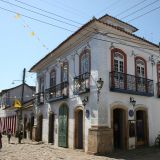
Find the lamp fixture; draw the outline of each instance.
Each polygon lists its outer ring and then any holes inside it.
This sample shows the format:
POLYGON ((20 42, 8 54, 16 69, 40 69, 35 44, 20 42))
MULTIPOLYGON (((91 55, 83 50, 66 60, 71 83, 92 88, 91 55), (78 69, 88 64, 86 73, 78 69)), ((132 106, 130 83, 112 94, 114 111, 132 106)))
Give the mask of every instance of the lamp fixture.
POLYGON ((82 101, 83 106, 87 106, 86 105, 88 101, 88 96, 85 96, 83 100, 82 101))
POLYGON ((133 106, 133 108, 136 104, 136 99, 135 101, 134 97, 130 97, 130 102, 133 106))
POLYGON ((101 88, 102 89, 104 81, 103 82, 102 78, 99 78, 97 81, 97 94, 98 98, 97 96, 98 99, 97 99, 99 102, 99 96, 101 88))

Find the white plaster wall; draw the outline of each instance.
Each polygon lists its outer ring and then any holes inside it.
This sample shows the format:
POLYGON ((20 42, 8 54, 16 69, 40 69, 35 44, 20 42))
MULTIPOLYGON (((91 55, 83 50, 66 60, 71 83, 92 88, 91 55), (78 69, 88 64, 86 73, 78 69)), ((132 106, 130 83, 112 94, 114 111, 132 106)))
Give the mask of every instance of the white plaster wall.
MULTIPOLYGON (((156 72, 156 68, 155 64, 152 68, 151 62, 149 60, 149 56, 152 54, 157 55, 152 51, 147 51, 143 49, 134 48, 130 46, 118 44, 114 44, 115 47, 120 49, 124 51, 127 55, 127 74, 135 75, 134 61, 134 57, 132 54, 133 50, 136 55, 144 58, 147 62, 147 73, 148 79, 154 79, 155 95, 154 97, 150 97, 135 95, 112 92, 110 92, 109 85, 109 73, 111 70, 111 54, 110 47, 112 39, 107 37, 101 36, 96 37, 98 38, 102 38, 107 40, 108 42, 104 41, 100 41, 93 39, 89 41, 91 53, 91 72, 90 89, 90 93, 85 94, 77 96, 73 94, 73 77, 79 75, 79 58, 78 54, 80 54, 82 50, 85 46, 85 43, 81 48, 76 47, 73 51, 66 53, 66 57, 69 63, 69 98, 64 101, 59 101, 48 104, 51 108, 55 115, 55 145, 59 146, 58 145, 58 121, 59 109, 60 105, 64 102, 68 105, 69 111, 68 137, 68 142, 69 148, 74 148, 74 127, 75 123, 74 116, 74 111, 77 106, 82 106, 82 100, 85 96, 89 96, 89 101, 86 106, 90 111, 90 116, 88 119, 84 117, 85 121, 84 126, 85 124, 85 151, 87 151, 88 139, 88 130, 91 126, 96 125, 101 125, 111 127, 111 107, 114 103, 119 104, 126 105, 129 109, 131 106, 129 100, 130 96, 134 97, 137 103, 137 106, 142 106, 148 108, 149 139, 150 144, 153 144, 155 137, 158 133, 160 129, 160 124, 159 117, 160 109, 159 104, 160 100, 156 96, 156 79, 157 77, 156 72), (97 103, 97 93, 96 82, 100 77, 104 80, 104 85, 102 89, 100 95, 100 99, 97 103), (70 55, 73 55, 75 54, 74 58, 70 55)), ((48 116, 43 122, 44 127, 43 128, 43 140, 47 140, 48 133, 48 116)), ((60 83, 60 66, 57 70, 57 84, 60 83)), ((49 86, 49 75, 47 72, 46 77, 46 88, 50 87, 49 86)), ((47 114, 47 106, 46 108, 43 106, 41 106, 43 114, 47 114)), ((129 42, 125 42, 125 44, 132 45, 137 45, 129 42)), ((54 67, 54 63, 49 65, 54 67)), ((47 67, 50 69, 52 67, 47 67)))

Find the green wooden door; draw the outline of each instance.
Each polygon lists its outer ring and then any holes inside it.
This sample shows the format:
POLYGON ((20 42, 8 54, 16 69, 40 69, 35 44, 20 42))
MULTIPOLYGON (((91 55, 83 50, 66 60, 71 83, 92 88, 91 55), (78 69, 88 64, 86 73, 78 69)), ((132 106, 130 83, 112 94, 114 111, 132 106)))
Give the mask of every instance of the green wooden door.
POLYGON ((60 147, 68 147, 68 111, 67 106, 63 105, 65 106, 61 106, 59 110, 59 130, 58 137, 59 135, 58 142, 58 143, 60 147))

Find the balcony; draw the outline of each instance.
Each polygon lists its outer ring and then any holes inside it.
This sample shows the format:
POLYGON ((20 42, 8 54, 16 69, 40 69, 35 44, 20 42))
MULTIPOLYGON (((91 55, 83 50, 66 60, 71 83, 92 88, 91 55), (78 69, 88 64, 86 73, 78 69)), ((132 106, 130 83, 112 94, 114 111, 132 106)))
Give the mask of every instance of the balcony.
POLYGON ((64 82, 63 82, 57 85, 50 88, 46 89, 46 100, 50 102, 52 102, 68 98, 68 88, 69 84, 68 86, 68 81, 64 82))
POLYGON ((90 90, 90 73, 88 72, 85 73, 75 77, 74 80, 74 92, 72 92, 76 95, 83 94, 84 93, 88 93, 90 90))
POLYGON ((140 77, 137 77, 133 75, 126 74, 118 72, 110 72, 110 89, 111 91, 125 93, 138 95, 147 96, 154 96, 154 93, 153 80, 148 79, 140 77))
POLYGON ((44 92, 38 92, 40 93, 36 93, 36 95, 37 105, 41 105, 44 104, 44 92))

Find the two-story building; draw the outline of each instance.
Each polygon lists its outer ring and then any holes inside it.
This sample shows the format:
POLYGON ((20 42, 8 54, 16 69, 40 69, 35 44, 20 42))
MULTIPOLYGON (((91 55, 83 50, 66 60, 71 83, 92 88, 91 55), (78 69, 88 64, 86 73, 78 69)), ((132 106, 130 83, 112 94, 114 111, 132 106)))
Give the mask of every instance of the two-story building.
POLYGON ((96 153, 102 153, 111 151, 114 149, 129 149, 144 145, 152 145, 160 129, 160 123, 159 116, 160 110, 159 101, 159 84, 160 78, 159 49, 158 45, 139 37, 134 34, 138 29, 131 25, 108 15, 106 15, 98 19, 94 18, 79 29, 64 41, 56 48, 33 66, 29 71, 37 73, 37 85, 36 90, 37 96, 36 111, 37 117, 35 123, 35 138, 39 141, 45 141, 61 147, 65 147, 83 149, 87 152, 96 153))
MULTIPOLYGON (((18 129, 18 124, 20 113, 20 108, 22 111, 22 120, 24 137, 26 138, 27 132, 28 129, 32 130, 32 129, 34 122, 34 106, 33 108, 34 103, 34 99, 33 95, 35 94, 35 87, 33 86, 29 86, 29 85, 25 83, 24 85, 22 84, 15 87, 3 90, 0 93, 0 130, 2 133, 6 133, 8 129, 11 129, 12 132, 15 136, 15 134, 18 129), (23 89, 23 103, 21 103, 22 97, 22 87, 23 89)), ((30 130, 29 133, 28 138, 32 138, 32 135, 30 130)))

